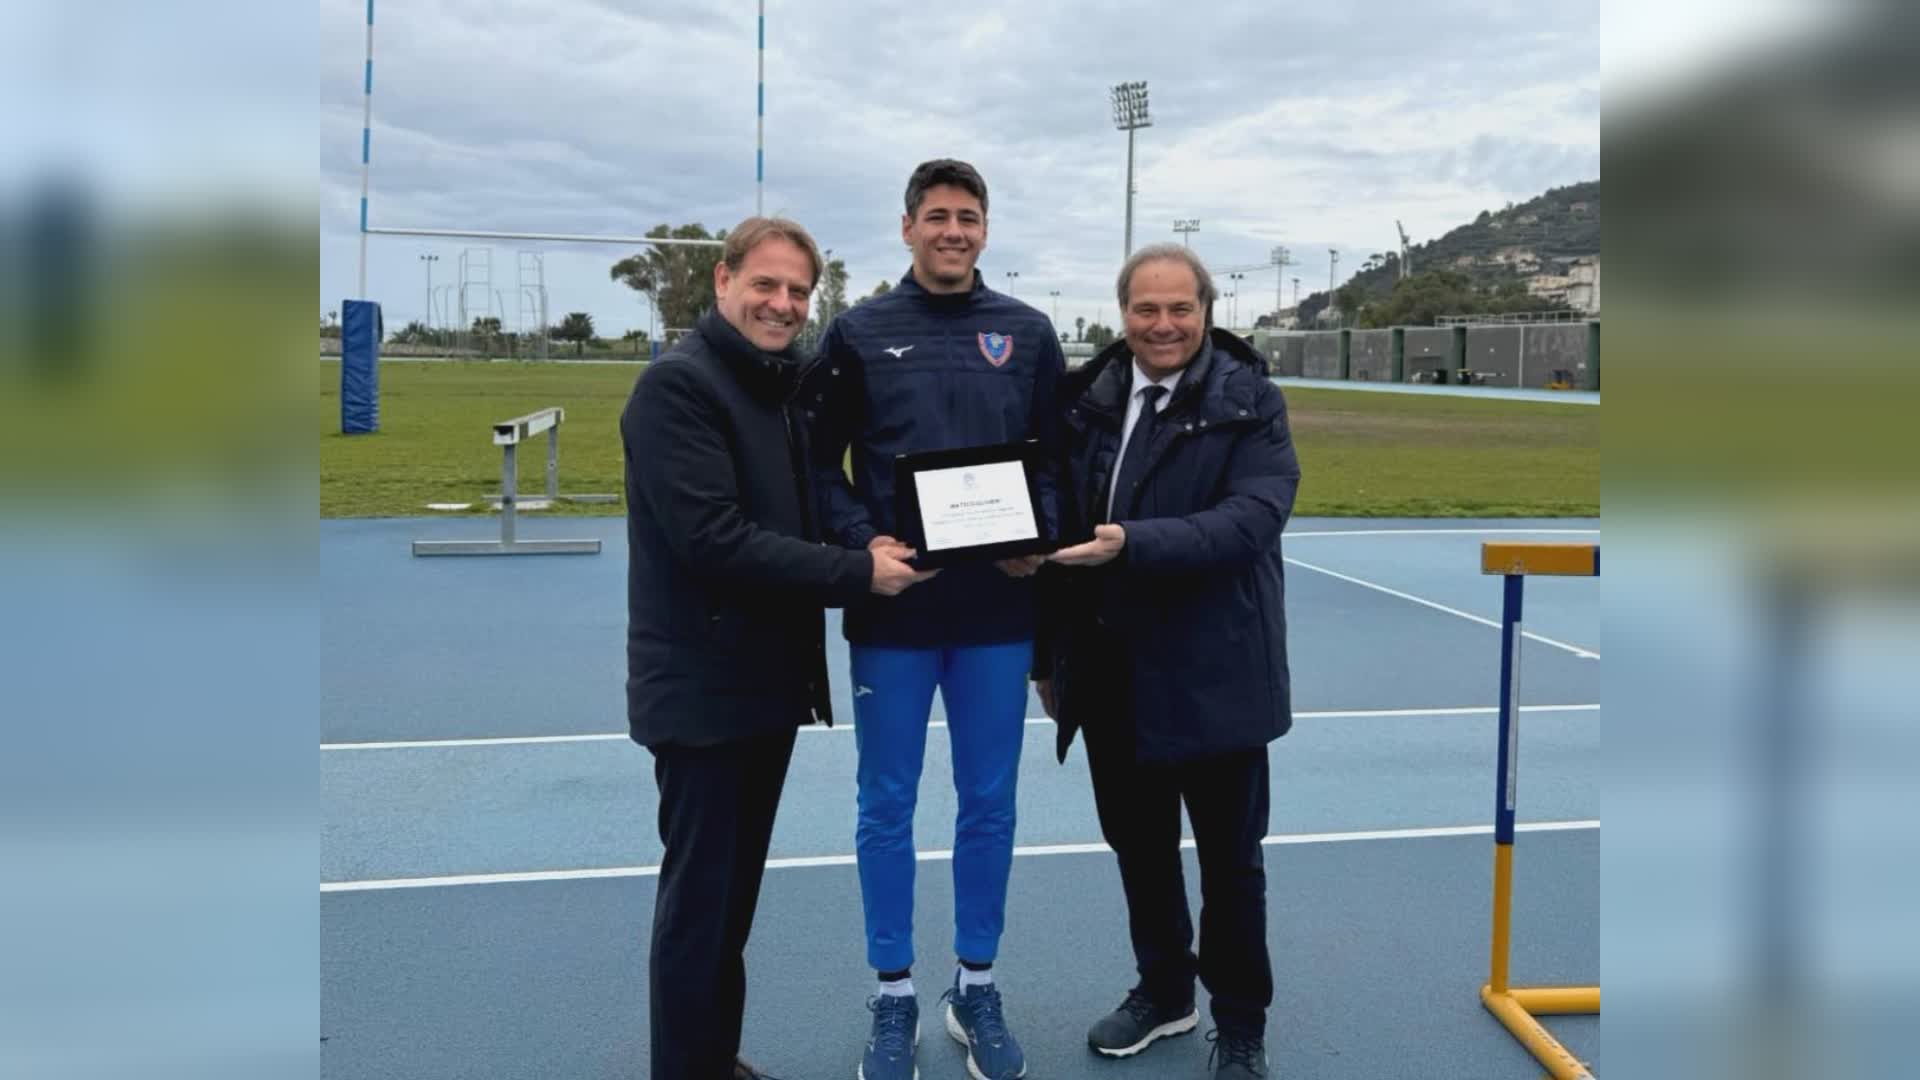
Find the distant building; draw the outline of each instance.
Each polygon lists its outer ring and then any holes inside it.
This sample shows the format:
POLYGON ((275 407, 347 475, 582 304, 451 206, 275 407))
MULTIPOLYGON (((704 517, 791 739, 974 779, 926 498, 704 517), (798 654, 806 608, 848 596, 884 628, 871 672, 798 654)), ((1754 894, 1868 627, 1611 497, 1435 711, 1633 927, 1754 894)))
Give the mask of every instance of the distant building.
POLYGON ((1531 275, 1526 280, 1527 291, 1532 295, 1546 300, 1563 303, 1567 302, 1567 291, 1570 284, 1570 278, 1563 274, 1544 272, 1531 275))
POLYGON ((1529 293, 1540 298, 1564 304, 1582 313, 1591 314, 1600 311, 1600 258, 1596 256, 1585 256, 1563 261, 1564 273, 1547 272, 1532 274, 1526 282, 1529 293))
POLYGON ((1523 246, 1508 246, 1496 250, 1490 260, 1498 265, 1504 266, 1521 273, 1533 272, 1539 268, 1539 257, 1533 249, 1523 246))
POLYGON ((1568 268, 1568 284, 1566 290, 1566 302, 1575 309, 1588 314, 1600 312, 1600 293, 1601 261, 1599 255, 1576 258, 1568 268))

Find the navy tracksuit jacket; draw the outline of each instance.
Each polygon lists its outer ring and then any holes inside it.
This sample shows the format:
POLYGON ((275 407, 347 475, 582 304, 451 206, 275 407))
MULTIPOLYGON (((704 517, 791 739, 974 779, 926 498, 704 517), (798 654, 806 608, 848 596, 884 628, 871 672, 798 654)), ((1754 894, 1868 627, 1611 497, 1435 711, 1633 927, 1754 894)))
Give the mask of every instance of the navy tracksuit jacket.
MULTIPOLYGON (((895 535, 894 458, 899 454, 1038 439, 1051 450, 1059 430, 1055 391, 1066 364, 1052 325, 1042 311, 985 287, 977 270, 972 290, 959 294, 929 294, 908 273, 894 288, 839 315, 830 326, 802 397, 813 417, 812 450, 825 534, 834 542, 861 550, 877 534, 895 535), (843 454, 852 446, 852 482, 843 470, 843 454)), ((989 563, 951 567, 895 598, 868 597, 847 606, 844 635, 855 644, 926 648, 1031 640, 1035 631, 1034 579, 1012 579, 989 563)), ((1054 526, 1059 520, 1052 479, 1043 479, 1041 511, 1054 526)))

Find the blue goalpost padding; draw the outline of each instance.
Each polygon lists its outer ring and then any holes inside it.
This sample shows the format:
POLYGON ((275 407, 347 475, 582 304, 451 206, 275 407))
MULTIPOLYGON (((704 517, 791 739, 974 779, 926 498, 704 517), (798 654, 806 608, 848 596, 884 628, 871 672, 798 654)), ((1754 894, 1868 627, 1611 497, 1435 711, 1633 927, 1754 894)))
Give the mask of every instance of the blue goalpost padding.
POLYGON ((379 417, 378 351, 382 335, 382 320, 379 303, 363 300, 345 300, 342 309, 341 430, 343 434, 371 433, 378 431, 379 417))

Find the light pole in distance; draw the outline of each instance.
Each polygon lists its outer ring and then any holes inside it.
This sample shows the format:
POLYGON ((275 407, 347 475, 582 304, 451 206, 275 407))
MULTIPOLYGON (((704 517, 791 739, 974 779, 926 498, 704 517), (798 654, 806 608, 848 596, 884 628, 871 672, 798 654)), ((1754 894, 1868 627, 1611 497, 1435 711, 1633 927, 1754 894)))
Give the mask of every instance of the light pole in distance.
POLYGON ((1131 254, 1133 203, 1134 131, 1150 125, 1147 84, 1143 81, 1118 84, 1111 88, 1110 93, 1114 123, 1117 129, 1126 131, 1128 138, 1125 209, 1125 225, 1123 259, 1131 254))
POLYGON ((431 276, 432 272, 432 264, 441 258, 436 254, 422 254, 417 257, 424 263, 426 269, 427 311, 425 322, 430 328, 433 324, 433 293, 431 276))

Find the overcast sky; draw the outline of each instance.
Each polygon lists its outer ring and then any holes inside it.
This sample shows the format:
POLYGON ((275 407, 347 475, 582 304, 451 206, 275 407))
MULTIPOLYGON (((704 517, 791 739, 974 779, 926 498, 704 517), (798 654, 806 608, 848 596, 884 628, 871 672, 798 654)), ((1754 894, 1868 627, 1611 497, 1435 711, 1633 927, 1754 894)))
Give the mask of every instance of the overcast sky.
MULTIPOLYGON (((974 162, 990 184, 989 241, 980 265, 989 283, 1052 313, 1070 330, 1075 316, 1116 322, 1112 279, 1122 257, 1126 136, 1113 128, 1107 88, 1130 79, 1149 82, 1152 126, 1137 133, 1134 245, 1174 239, 1173 218, 1199 218, 1192 244, 1216 270, 1264 264, 1276 244, 1292 249, 1303 296, 1328 284, 1328 247, 1338 248, 1343 281, 1370 254, 1394 248, 1397 217, 1418 244, 1508 202, 1600 175, 1599 3, 1489 3, 1389 0, 1297 6, 1260 0, 1141 4, 994 0, 950 5, 768 2, 765 208, 798 219, 848 264, 852 297, 899 277, 910 261, 898 235, 904 180, 921 159, 950 155, 974 162)), ((375 28, 371 224, 633 236, 661 223, 729 227, 754 210, 756 11, 752 0, 380 0, 375 28)), ((321 310, 355 294, 365 6, 357 0, 321 2, 321 310)), ((543 254, 550 316, 586 309, 604 337, 649 324, 645 301, 606 276, 627 248, 524 244, 543 254)), ((428 252, 436 287, 457 281, 460 252, 480 242, 371 237, 367 286, 392 329, 425 313, 428 252)), ((1241 323, 1273 307, 1276 273, 1266 265, 1239 282, 1241 323)), ((517 244, 492 243, 492 279, 514 328, 517 244)))

